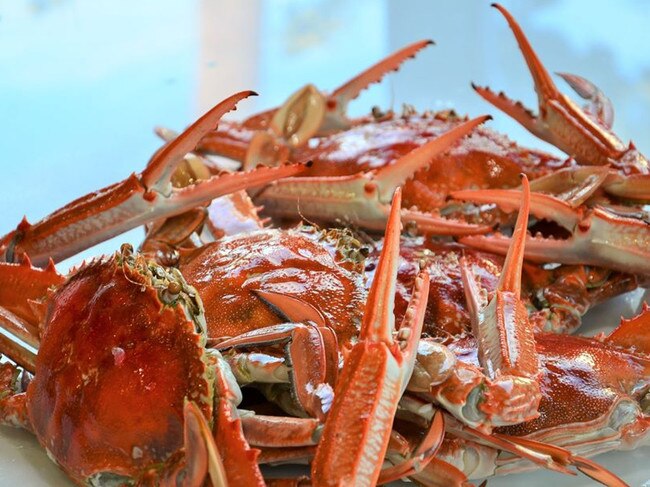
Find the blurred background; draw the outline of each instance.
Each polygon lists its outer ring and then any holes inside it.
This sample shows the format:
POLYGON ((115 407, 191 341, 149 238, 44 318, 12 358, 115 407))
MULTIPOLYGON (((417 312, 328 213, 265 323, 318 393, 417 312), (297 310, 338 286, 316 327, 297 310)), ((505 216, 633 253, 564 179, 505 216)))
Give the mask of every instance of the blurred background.
MULTIPOLYGON (((142 169, 160 143, 151 130, 157 124, 180 130, 224 97, 243 89, 255 89, 261 96, 242 102, 234 116, 239 118, 280 103, 308 81, 329 91, 387 54, 417 39, 432 38, 436 44, 354 100, 350 108, 353 115, 367 113, 373 105, 400 110, 404 102, 421 109, 453 109, 473 116, 490 112, 496 117, 490 125, 520 143, 555 151, 482 100, 470 87, 471 81, 500 90, 536 109, 536 98, 529 73, 504 18, 485 1, 469 0, 450 2, 370 0, 309 0, 264 2, 255 0, 142 0, 135 2, 108 0, 0 0, 0 165, 3 181, 0 190, 0 235, 10 231, 25 214, 32 223, 76 197, 119 180, 142 169)), ((580 74, 596 83, 613 100, 616 111, 615 130, 626 141, 632 139, 644 153, 649 154, 650 86, 650 10, 644 0, 605 1, 538 0, 505 3, 523 27, 548 70, 580 74)), ((83 255, 113 250, 123 240, 140 241, 140 229, 83 255)), ((558 79, 561 89, 571 91, 558 79)))

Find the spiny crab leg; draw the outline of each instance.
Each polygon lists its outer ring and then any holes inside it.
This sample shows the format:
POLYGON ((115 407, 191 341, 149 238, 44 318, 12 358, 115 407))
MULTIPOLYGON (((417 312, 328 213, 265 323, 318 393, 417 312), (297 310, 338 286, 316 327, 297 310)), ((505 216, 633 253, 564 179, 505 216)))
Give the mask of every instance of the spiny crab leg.
POLYGON ((406 59, 414 57, 419 51, 433 42, 428 40, 422 40, 405 47, 372 66, 338 88, 328 95, 320 91, 312 84, 308 84, 294 93, 279 107, 268 110, 249 118, 240 126, 232 127, 237 132, 244 131, 245 143, 223 132, 215 132, 207 137, 200 145, 202 150, 241 161, 245 170, 260 165, 273 166, 284 162, 290 158, 290 149, 305 145, 312 137, 348 128, 353 124, 345 112, 349 101, 357 97, 361 91, 391 71, 396 71, 406 59))
MULTIPOLYGON (((419 170, 426 167, 435 156, 448 149, 458 140, 472 132, 476 127, 491 117, 481 116, 459 125, 438 137, 415 149, 391 164, 376 171, 341 177, 310 177, 286 178, 264 189, 255 196, 256 201, 275 214, 285 215, 290 217, 299 214, 311 219, 330 221, 345 221, 375 230, 383 230, 389 210, 388 204, 394 191, 419 170)), ((419 231, 447 235, 486 233, 491 229, 487 225, 472 225, 412 209, 402 211, 402 222, 407 223, 415 223, 419 231)))
POLYGON ((268 128, 292 147, 303 145, 313 136, 350 127, 350 122, 345 113, 348 103, 355 98, 372 83, 379 82, 387 73, 398 70, 402 63, 416 55, 422 49, 434 43, 430 40, 421 40, 404 47, 368 68, 327 95, 310 84, 303 87, 290 96, 282 106, 264 112, 247 120, 244 124, 245 128, 262 130, 268 128))
POLYGON ((182 189, 172 188, 170 181, 173 171, 209 128, 214 128, 223 114, 235 108, 237 102, 253 94, 252 92, 241 92, 226 99, 208 112, 176 139, 158 151, 140 175, 133 174, 124 181, 78 199, 33 225, 24 220, 18 225, 17 229, 0 239, 0 259, 10 262, 24 254, 29 255, 36 266, 46 264, 49 258, 60 261, 96 244, 145 223, 161 217, 179 214, 219 196, 252 186, 256 186, 299 173, 303 168, 298 165, 290 165, 274 168, 261 168, 253 171, 217 176, 182 189))
POLYGON ((478 356, 480 364, 490 380, 509 385, 504 390, 509 389, 509 396, 521 395, 526 400, 512 414, 515 418, 514 422, 528 421, 538 416, 537 410, 541 399, 540 387, 538 382, 539 372, 539 360, 535 346, 533 327, 529 321, 526 308, 520 297, 521 289, 521 277, 530 201, 530 193, 527 177, 523 176, 523 190, 521 206, 510 246, 507 253, 497 290, 485 307, 480 309, 480 293, 473 273, 465 259, 461 260, 462 277, 472 321, 473 333, 478 342, 478 356))
MULTIPOLYGON (((566 239, 545 238, 540 236, 528 236, 525 251, 525 259, 535 262, 555 262, 567 264, 584 264, 611 268, 619 271, 650 275, 650 225, 643 219, 620 215, 611 210, 599 206, 588 208, 584 206, 573 208, 565 202, 549 195, 534 193, 531 197, 530 213, 539 218, 555 222, 570 232, 571 236, 566 239)), ((506 211, 515 209, 520 196, 518 190, 466 190, 451 193, 453 198, 481 203, 494 203, 506 211)), ((488 236, 469 236, 459 239, 464 244, 504 255, 509 247, 510 239, 500 234, 488 236)))
POLYGON ((383 459, 389 442, 393 419, 400 399, 412 372, 416 355, 417 344, 421 333, 428 294, 429 277, 423 272, 417 277, 412 299, 399 332, 394 339, 394 301, 399 255, 401 190, 396 190, 386 230, 385 241, 375 277, 367 301, 359 341, 355 344, 347 358, 336 388, 334 402, 328 416, 312 465, 312 478, 315 485, 375 485, 380 474, 383 459))
POLYGON ((515 36, 533 78, 539 102, 539 115, 535 116, 519 102, 512 101, 502 93, 496 94, 489 89, 472 85, 478 94, 492 104, 512 117, 536 136, 554 145, 575 158, 578 163, 586 165, 606 165, 630 157, 636 160, 632 163, 645 173, 648 169, 647 161, 631 147, 625 146, 607 127, 596 122, 571 100, 560 92, 532 48, 523 31, 511 14, 499 4, 491 4, 504 16, 515 36))

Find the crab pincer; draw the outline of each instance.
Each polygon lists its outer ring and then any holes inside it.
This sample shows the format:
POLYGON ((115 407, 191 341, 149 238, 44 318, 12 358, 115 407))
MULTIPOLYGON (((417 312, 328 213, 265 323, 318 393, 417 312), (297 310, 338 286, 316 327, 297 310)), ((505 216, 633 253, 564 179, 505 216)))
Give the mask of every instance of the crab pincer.
MULTIPOLYGON (((384 228, 389 212, 389 201, 394 192, 421 170, 429 166, 436 156, 443 153, 464 137, 469 135, 475 128, 491 118, 487 116, 481 116, 459 124, 436 138, 415 149, 386 166, 377 169, 345 176, 331 177, 312 176, 306 177, 288 177, 260 191, 255 198, 268 211, 276 215, 289 217, 298 214, 321 221, 343 221, 373 230, 380 230, 384 228)), ((425 212, 414 209, 403 209, 401 213, 402 222, 416 225, 420 232, 442 235, 463 235, 485 233, 491 229, 490 225, 471 224, 443 217, 433 212, 425 212)))
POLYGON ((267 110, 245 120, 241 125, 224 126, 224 131, 216 131, 206 137, 200 145, 201 149, 227 157, 231 157, 244 163, 244 168, 253 167, 260 162, 272 165, 287 158, 291 149, 305 145, 311 137, 349 128, 354 122, 347 117, 346 111, 348 103, 359 96, 361 92, 373 83, 379 82, 387 73, 398 70, 407 59, 412 58, 421 50, 434 43, 430 40, 419 40, 395 52, 366 69, 328 94, 320 91, 312 84, 308 84, 294 93, 279 107, 267 110))
POLYGON ((634 199, 647 199, 648 178, 650 174, 650 167, 646 158, 636 150, 633 143, 625 145, 611 129, 613 114, 611 103, 594 84, 579 76, 559 73, 562 78, 582 97, 591 102, 585 111, 559 90, 515 19, 502 5, 492 4, 505 18, 514 35, 532 76, 539 101, 539 114, 535 115, 521 104, 508 98, 502 93, 497 94, 486 87, 472 85, 475 91, 486 100, 513 118, 534 135, 554 145, 583 165, 612 166, 612 183, 605 186, 607 191, 616 195, 634 199))
MULTIPOLYGON (((540 263, 551 262, 566 264, 584 264, 604 267, 620 271, 646 275, 650 274, 650 253, 647 246, 650 241, 650 226, 645 219, 642 211, 627 211, 619 207, 591 206, 584 204, 577 206, 553 195, 535 192, 531 194, 530 213, 540 220, 553 222, 564 231, 555 237, 538 234, 534 236, 528 235, 525 248, 525 259, 540 263)), ((507 211, 511 211, 517 207, 520 190, 495 190, 467 190, 452 192, 452 198, 480 203, 492 203, 507 211)), ((494 253, 505 254, 510 245, 511 238, 498 233, 493 235, 472 235, 463 237, 459 240, 464 244, 494 253)))
POLYGON ((376 275, 367 300, 359 342, 355 344, 347 358, 336 386, 334 401, 328 415, 312 466, 313 485, 375 485, 380 474, 381 460, 386 452, 396 409, 413 369, 427 301, 429 279, 425 272, 418 276, 410 305, 400 328, 394 338, 394 301, 399 254, 400 222, 400 205, 401 193, 398 188, 394 196, 386 231, 386 238, 376 275))
POLYGON ((34 264, 39 266, 47 263, 49 258, 60 261, 94 245, 145 223, 186 212, 217 197, 249 187, 268 183, 276 179, 294 175, 302 171, 303 165, 287 165, 274 168, 260 168, 252 171, 218 175, 184 188, 174 188, 170 182, 174 172, 188 152, 192 151, 206 133, 213 129, 224 114, 234 109, 239 101, 254 94, 249 90, 231 96, 207 112, 178 137, 161 148, 152 158, 141 174, 133 174, 123 181, 77 199, 32 226, 25 218, 15 230, 0 239, 0 260, 13 263, 23 255, 28 255, 34 264))
POLYGON ((521 277, 530 201, 530 192, 527 177, 522 176, 523 189, 521 206, 513 235, 496 292, 484 307, 480 304, 481 294, 472 271, 465 260, 461 260, 461 271, 474 335, 478 343, 478 359, 485 373, 490 380, 503 388, 501 394, 496 393, 498 387, 493 388, 494 393, 488 402, 494 401, 494 405, 498 405, 502 421, 516 423, 533 419, 538 416, 537 410, 541 397, 539 382, 539 360, 535 346, 534 329, 528 318, 528 313, 524 303, 521 299, 521 277))

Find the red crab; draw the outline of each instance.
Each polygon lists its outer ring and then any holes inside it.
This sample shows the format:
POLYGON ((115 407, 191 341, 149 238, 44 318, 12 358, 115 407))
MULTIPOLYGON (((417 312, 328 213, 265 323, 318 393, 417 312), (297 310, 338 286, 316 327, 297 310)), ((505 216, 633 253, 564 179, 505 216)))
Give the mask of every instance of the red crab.
MULTIPOLYGON (((202 140, 201 149, 242 160, 246 169, 258 164, 273 165, 285 160, 314 162, 310 170, 253 193, 255 199, 270 215, 324 221, 340 221, 371 229, 381 229, 386 214, 385 207, 394 187, 403 186, 406 206, 404 221, 415 223, 421 232, 460 236, 488 232, 491 225, 512 223, 487 205, 494 202, 510 212, 517 198, 505 202, 494 193, 468 193, 469 189, 502 190, 518 186, 517 174, 524 172, 532 181, 533 190, 548 195, 532 198, 533 230, 557 238, 532 240, 527 247, 528 258, 539 261, 602 266, 628 272, 649 274, 647 243, 649 233, 647 217, 638 203, 650 199, 647 189, 647 160, 631 146, 626 148, 610 130, 611 107, 595 87, 573 74, 564 77, 584 95, 595 101, 584 111, 561 95, 528 44, 519 26, 503 7, 496 6, 508 19, 531 69, 540 98, 540 117, 535 118, 518 104, 482 88, 474 87, 480 94, 519 121, 536 134, 563 149, 577 160, 561 160, 534 150, 522 148, 477 123, 483 118, 468 122, 448 112, 418 114, 409 109, 401 116, 374 111, 372 116, 351 120, 344 116, 345 105, 368 84, 377 80, 428 44, 425 40, 410 45, 369 69, 326 96, 309 86, 296 93, 281 108, 265 112, 239 124, 225 125, 202 140), (470 134, 461 141, 445 141, 441 134, 461 131, 470 134), (446 202, 448 197, 480 204, 476 208, 446 202), (577 164, 607 164, 582 167, 577 164)), ((508 242, 472 236, 462 242, 504 254, 508 242)))

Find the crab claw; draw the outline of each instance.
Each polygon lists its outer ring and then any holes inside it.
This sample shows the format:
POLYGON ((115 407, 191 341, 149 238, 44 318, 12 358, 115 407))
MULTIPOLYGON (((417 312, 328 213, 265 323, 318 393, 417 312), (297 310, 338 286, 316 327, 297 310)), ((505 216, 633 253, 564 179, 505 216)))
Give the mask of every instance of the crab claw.
POLYGON ((383 459, 388 446, 392 424, 399 400, 407 384, 413 369, 417 346, 423 323, 428 293, 429 277, 422 272, 416 280, 412 299, 396 338, 394 338, 394 300, 399 259, 400 217, 399 211, 401 194, 399 188, 395 193, 387 226, 385 242, 371 289, 367 300, 359 342, 355 344, 346 360, 336 388, 334 401, 328 416, 312 466, 312 478, 315 485, 375 485, 380 474, 383 459))
POLYGON ((584 107, 586 113, 588 113, 595 117, 595 121, 608 129, 611 129, 614 121, 614 110, 611 100, 594 84, 590 81, 580 76, 572 74, 571 73, 555 73, 566 81, 573 90, 581 97, 590 103, 584 107))
MULTIPOLYGON (((340 177, 301 177, 284 179, 265 189, 255 197, 256 201, 274 214, 290 217, 299 214, 310 219, 329 221, 343 221, 374 230, 383 230, 389 211, 389 203, 392 193, 419 170, 428 166, 435 157, 449 148, 460 139, 473 131, 476 127, 491 117, 481 116, 458 125, 449 131, 419 147, 392 163, 376 171, 340 177)), ((420 212, 415 209, 402 210, 401 216, 404 223, 415 223, 420 232, 444 235, 464 235, 489 232, 492 227, 484 225, 475 225, 444 218, 436 214, 420 212)))
MULTIPOLYGON (((238 349, 268 345, 285 344, 287 359, 288 364, 298 364, 309 363, 310 367, 298 367, 292 366, 290 369, 292 393, 301 407, 311 416, 323 420, 331 399, 331 387, 335 384, 338 371, 338 353, 336 336, 330 328, 324 327, 320 328, 312 323, 288 323, 261 328, 221 342, 215 347, 221 350, 228 348, 238 349)), ((238 368, 233 367, 235 374, 238 368)), ((249 371, 248 376, 252 375, 249 371)))
POLYGON ((435 43, 431 40, 419 40, 395 52, 362 72, 335 90, 328 96, 326 105, 327 109, 325 121, 321 131, 329 131, 349 127, 349 122, 346 113, 348 103, 359 95, 361 91, 373 83, 379 82, 387 73, 398 70, 403 62, 410 58, 414 58, 419 51, 435 43))
POLYGON ((249 91, 236 94, 223 101, 205 114, 178 137, 166 145, 155 154, 141 174, 133 174, 123 181, 78 199, 33 225, 24 220, 14 231, 0 239, 0 259, 10 262, 27 253, 36 266, 46 264, 49 258, 60 261, 94 245, 145 223, 164 217, 177 215, 225 194, 243 189, 268 183, 276 179, 298 174, 303 169, 303 165, 288 165, 275 168, 261 168, 251 171, 215 176, 184 188, 174 188, 171 183, 172 175, 187 153, 192 151, 201 138, 214 127, 224 114, 235 108, 237 102, 253 94, 249 91))
MULTIPOLYGON (((522 201, 510 246, 507 253, 498 287, 493 297, 482 312, 477 313, 475 303, 477 299, 475 280, 465 261, 461 263, 462 276, 469 298, 474 334, 479 342, 479 360, 487 375, 493 380, 502 374, 509 374, 518 376, 529 381, 534 381, 539 373, 537 355, 532 327, 528 321, 525 305, 521 300, 521 276, 525 245, 530 201, 530 193, 527 178, 523 175, 523 186, 522 201)), ((537 394, 539 401, 539 390, 537 394)))
MULTIPOLYGON (((628 212, 624 213, 600 206, 590 208, 583 205, 577 208, 556 197, 535 192, 531 196, 530 212, 537 218, 555 222, 572 234, 567 238, 547 238, 540 236, 527 236, 525 254, 526 259, 537 263, 554 262, 568 264, 582 264, 604 267, 635 274, 650 275, 650 225, 642 213, 637 217, 628 212)), ((454 198, 479 203, 494 203, 506 211, 511 211, 516 208, 520 197, 520 190, 465 190, 451 193, 454 198)), ((463 237, 459 240, 466 245, 505 255, 510 245, 510 238, 500 234, 488 236, 471 236, 463 237)))
POLYGON ((550 193, 567 202, 573 207, 578 207, 597 194, 597 190, 601 189, 611 195, 630 200, 650 201, 650 174, 638 174, 626 175, 605 166, 589 166, 585 167, 575 167, 562 169, 531 181, 531 190, 538 192, 550 193))
POLYGON ((480 298, 481 294, 472 271, 465 260, 461 260, 461 267, 463 282, 471 318, 474 335, 478 342, 478 355, 479 361, 486 375, 491 382, 509 389, 511 398, 518 395, 526 399, 510 412, 507 406, 502 406, 501 415, 517 423, 533 419, 538 416, 537 408, 541 399, 540 387, 537 381, 539 374, 539 362, 533 332, 524 303, 520 298, 521 284, 521 277, 530 201, 530 194, 527 178, 523 176, 523 191, 521 205, 511 243, 507 253, 497 290, 486 306, 481 309, 480 298))
MULTIPOLYGON (((539 114, 536 116, 519 102, 514 102, 501 93, 497 94, 489 89, 472 85, 479 95, 498 108, 515 119, 534 135, 554 145, 576 159, 579 164, 588 165, 600 165, 615 164, 625 167, 634 167, 633 172, 648 172, 648 162, 641 155, 629 148, 610 131, 608 125, 612 118, 607 113, 607 104, 603 102, 603 124, 587 114, 573 102, 559 91, 549 74, 537 56, 521 28, 509 12, 499 4, 491 4, 504 16, 515 36, 533 78, 539 102, 539 114)), ((598 92, 594 92, 593 85, 587 83, 581 78, 570 76, 568 80, 571 86, 578 89, 580 95, 587 94, 591 97, 598 97, 598 92)))

